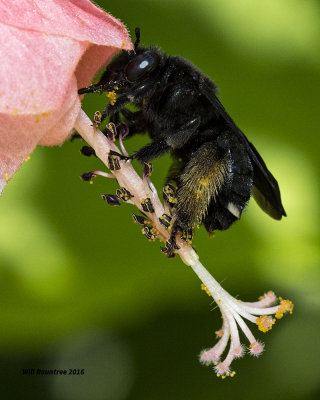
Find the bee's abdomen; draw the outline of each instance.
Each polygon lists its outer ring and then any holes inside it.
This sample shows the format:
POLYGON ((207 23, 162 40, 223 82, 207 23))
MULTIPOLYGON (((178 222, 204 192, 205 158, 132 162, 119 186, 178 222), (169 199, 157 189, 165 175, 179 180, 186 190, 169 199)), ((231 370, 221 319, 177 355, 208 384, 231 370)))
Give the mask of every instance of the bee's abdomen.
POLYGON ((248 155, 245 149, 239 141, 233 138, 229 143, 230 147, 230 160, 227 177, 217 197, 211 200, 208 210, 203 222, 206 228, 209 232, 216 230, 223 230, 227 229, 236 221, 240 218, 244 209, 252 194, 253 174, 253 169, 248 155))

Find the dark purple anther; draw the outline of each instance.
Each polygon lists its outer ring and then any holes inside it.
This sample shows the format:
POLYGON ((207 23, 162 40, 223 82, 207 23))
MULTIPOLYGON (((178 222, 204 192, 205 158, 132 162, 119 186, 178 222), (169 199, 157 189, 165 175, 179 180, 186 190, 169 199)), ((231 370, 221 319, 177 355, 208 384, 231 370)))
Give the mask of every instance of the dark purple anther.
POLYGON ((121 122, 119 128, 119 137, 121 137, 121 139, 127 138, 125 137, 128 135, 129 131, 129 127, 123 122, 121 122))
POLYGON ((174 250, 178 250, 179 248, 180 247, 176 244, 175 239, 171 238, 166 241, 165 246, 160 248, 162 253, 166 254, 169 258, 171 258, 175 256, 174 250))
POLYGON ((148 224, 148 222, 145 217, 139 215, 133 214, 132 215, 134 222, 138 224, 144 226, 147 222, 148 224))
POLYGON ((115 140, 117 133, 116 127, 114 123, 111 122, 107 124, 105 132, 107 133, 107 137, 112 141, 116 141, 115 140))
POLYGON ((96 175, 92 172, 86 172, 88 173, 84 173, 79 177, 84 181, 89 181, 96 175))
POLYGON ((152 203, 150 198, 145 198, 147 199, 142 199, 141 205, 143 210, 143 211, 151 213, 154 213, 155 211, 152 203))
POLYGON ((95 155, 96 157, 95 150, 91 147, 87 146, 83 146, 80 150, 80 153, 85 156, 90 157, 88 156, 95 155))
POLYGON ((143 163, 143 176, 147 178, 147 177, 151 176, 153 169, 153 167, 151 163, 143 163))
POLYGON ((120 204, 118 196, 114 195, 106 194, 101 196, 103 200, 105 200, 109 205, 114 206, 118 206, 122 205, 120 204))
POLYGON ((132 198, 134 197, 126 188, 122 187, 121 188, 116 190, 116 194, 120 199, 124 201, 128 201, 132 198))

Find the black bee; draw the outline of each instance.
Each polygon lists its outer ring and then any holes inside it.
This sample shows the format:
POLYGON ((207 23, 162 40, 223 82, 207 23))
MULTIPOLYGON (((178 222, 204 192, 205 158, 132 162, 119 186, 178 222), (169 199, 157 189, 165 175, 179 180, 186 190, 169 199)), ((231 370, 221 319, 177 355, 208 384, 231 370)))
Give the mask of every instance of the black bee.
POLYGON ((176 203, 173 215, 174 223, 172 231, 174 235, 180 231, 182 237, 189 236, 194 227, 203 223, 208 232, 227 229, 239 219, 252 194, 258 204, 268 215, 278 220, 287 215, 282 205, 278 184, 255 148, 247 139, 231 118, 217 97, 217 87, 210 79, 186 59, 176 56, 167 56, 156 46, 140 47, 140 32, 137 27, 134 51, 123 51, 110 63, 97 84, 80 90, 78 94, 107 91, 116 91, 117 97, 116 102, 110 102, 101 114, 101 121, 108 117, 118 120, 120 112, 129 129, 129 136, 134 134, 148 132, 152 141, 129 157, 146 163, 168 152, 172 155, 173 163, 169 171, 168 182, 174 182, 176 189, 176 203), (133 112, 124 107, 130 103, 139 107, 139 111, 133 112))

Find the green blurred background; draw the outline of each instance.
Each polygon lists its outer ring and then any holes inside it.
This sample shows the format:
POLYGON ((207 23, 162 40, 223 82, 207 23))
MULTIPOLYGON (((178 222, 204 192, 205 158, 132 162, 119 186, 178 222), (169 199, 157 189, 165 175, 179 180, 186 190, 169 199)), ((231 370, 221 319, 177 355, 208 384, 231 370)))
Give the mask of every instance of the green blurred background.
MULTIPOLYGON (((159 243, 149 243, 131 221, 132 206, 108 207, 99 194, 113 193, 117 187, 115 182, 99 178, 91 185, 79 179, 80 173, 103 167, 98 160, 81 156, 79 150, 84 143, 67 141, 61 148, 38 148, 5 190, 0 202, 1 225, 0 230, 0 322, 1 398, 6 399, 119 400, 220 398, 273 399, 320 399, 319 338, 319 177, 320 2, 315 0, 189 0, 102 1, 95 1, 125 23, 131 32, 139 25, 143 44, 158 44, 169 54, 181 55, 191 60, 219 85, 221 100, 235 121, 255 145, 278 180, 288 217, 279 223, 265 215, 252 200, 241 221, 211 240, 203 228, 198 231, 194 243, 204 265, 233 294, 250 302, 269 289, 295 303, 294 314, 279 321, 271 332, 265 334, 254 332, 266 345, 266 352, 258 359, 247 357, 232 364, 237 376, 223 381, 215 377, 213 370, 199 365, 198 353, 216 342, 214 331, 221 327, 220 313, 201 290, 198 277, 177 258, 169 259, 159 253, 159 243), (85 375, 60 377, 22 376, 22 368, 85 368, 85 375)), ((92 95, 85 98, 84 109, 90 116, 104 105, 103 97, 92 95)), ((169 158, 155 161, 154 183, 161 188, 169 158)), ((137 137, 127 142, 128 151, 133 151, 148 141, 147 137, 137 137)))

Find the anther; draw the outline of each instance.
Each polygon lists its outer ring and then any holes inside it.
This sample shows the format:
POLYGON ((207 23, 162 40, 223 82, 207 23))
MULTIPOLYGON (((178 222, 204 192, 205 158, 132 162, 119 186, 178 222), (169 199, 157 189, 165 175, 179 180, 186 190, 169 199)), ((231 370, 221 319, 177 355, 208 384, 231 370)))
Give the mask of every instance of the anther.
POLYGON ((133 214, 132 215, 134 222, 138 224, 143 226, 149 223, 151 222, 144 217, 139 215, 133 214))
POLYGON ((167 214, 163 214, 159 219, 159 221, 164 227, 168 229, 171 225, 172 217, 167 214))
POLYGON ((171 184, 166 184, 163 189, 163 200, 167 203, 168 203, 170 207, 174 207, 176 205, 177 201, 176 195, 176 191, 175 187, 171 184))
POLYGON ((153 171, 153 167, 151 163, 143 163, 143 176, 146 177, 150 177, 153 171))
POLYGON ((113 153, 114 152, 110 151, 108 156, 108 160, 109 168, 111 171, 115 170, 119 170, 121 168, 120 165, 119 159, 118 155, 113 154, 113 153))
POLYGON ((96 128, 101 124, 102 120, 102 113, 100 111, 96 111, 94 115, 93 122, 94 122, 93 126, 96 128))
POLYGON ((256 323, 257 325, 259 330, 265 333, 266 332, 272 329, 272 327, 274 324, 276 320, 270 316, 266 315, 262 315, 258 317, 257 316, 256 323))
POLYGON ((88 146, 84 146, 80 149, 80 153, 85 156, 89 157, 93 155, 96 156, 95 150, 92 147, 88 146))
POLYGON ((124 122, 120 122, 119 129, 119 137, 121 136, 122 139, 126 138, 126 137, 129 133, 129 128, 124 122))
POLYGON ((94 172, 86 172, 88 173, 84 173, 79 177, 84 181, 91 181, 94 176, 95 176, 94 172))
POLYGON ((181 239, 182 240, 188 243, 189 244, 191 244, 194 236, 194 230, 192 229, 188 229, 183 231, 182 230, 181 239))
POLYGON ((106 194, 101 196, 103 200, 105 200, 109 205, 114 206, 118 206, 122 205, 120 204, 118 196, 116 195, 115 195, 106 194))
POLYGON ((167 240, 165 244, 165 247, 161 248, 160 248, 162 253, 166 254, 169 258, 171 258, 175 256, 174 250, 178 250, 179 248, 176 243, 174 239, 171 238, 167 240))
POLYGON ((117 132, 116 127, 114 123, 110 122, 111 123, 108 123, 104 132, 107 135, 108 139, 114 142, 117 135, 117 132))
POLYGON ((151 228, 145 225, 142 229, 142 233, 145 235, 148 240, 155 241, 156 239, 156 231, 155 233, 154 228, 151 228))
POLYGON ((155 211, 152 203, 150 198, 145 198, 147 199, 142 199, 141 205, 143 210, 143 211, 151 213, 154 213, 155 211))
POLYGON ((116 193, 119 198, 124 201, 128 201, 132 198, 134 197, 126 188, 122 187, 121 188, 116 190, 116 193))

